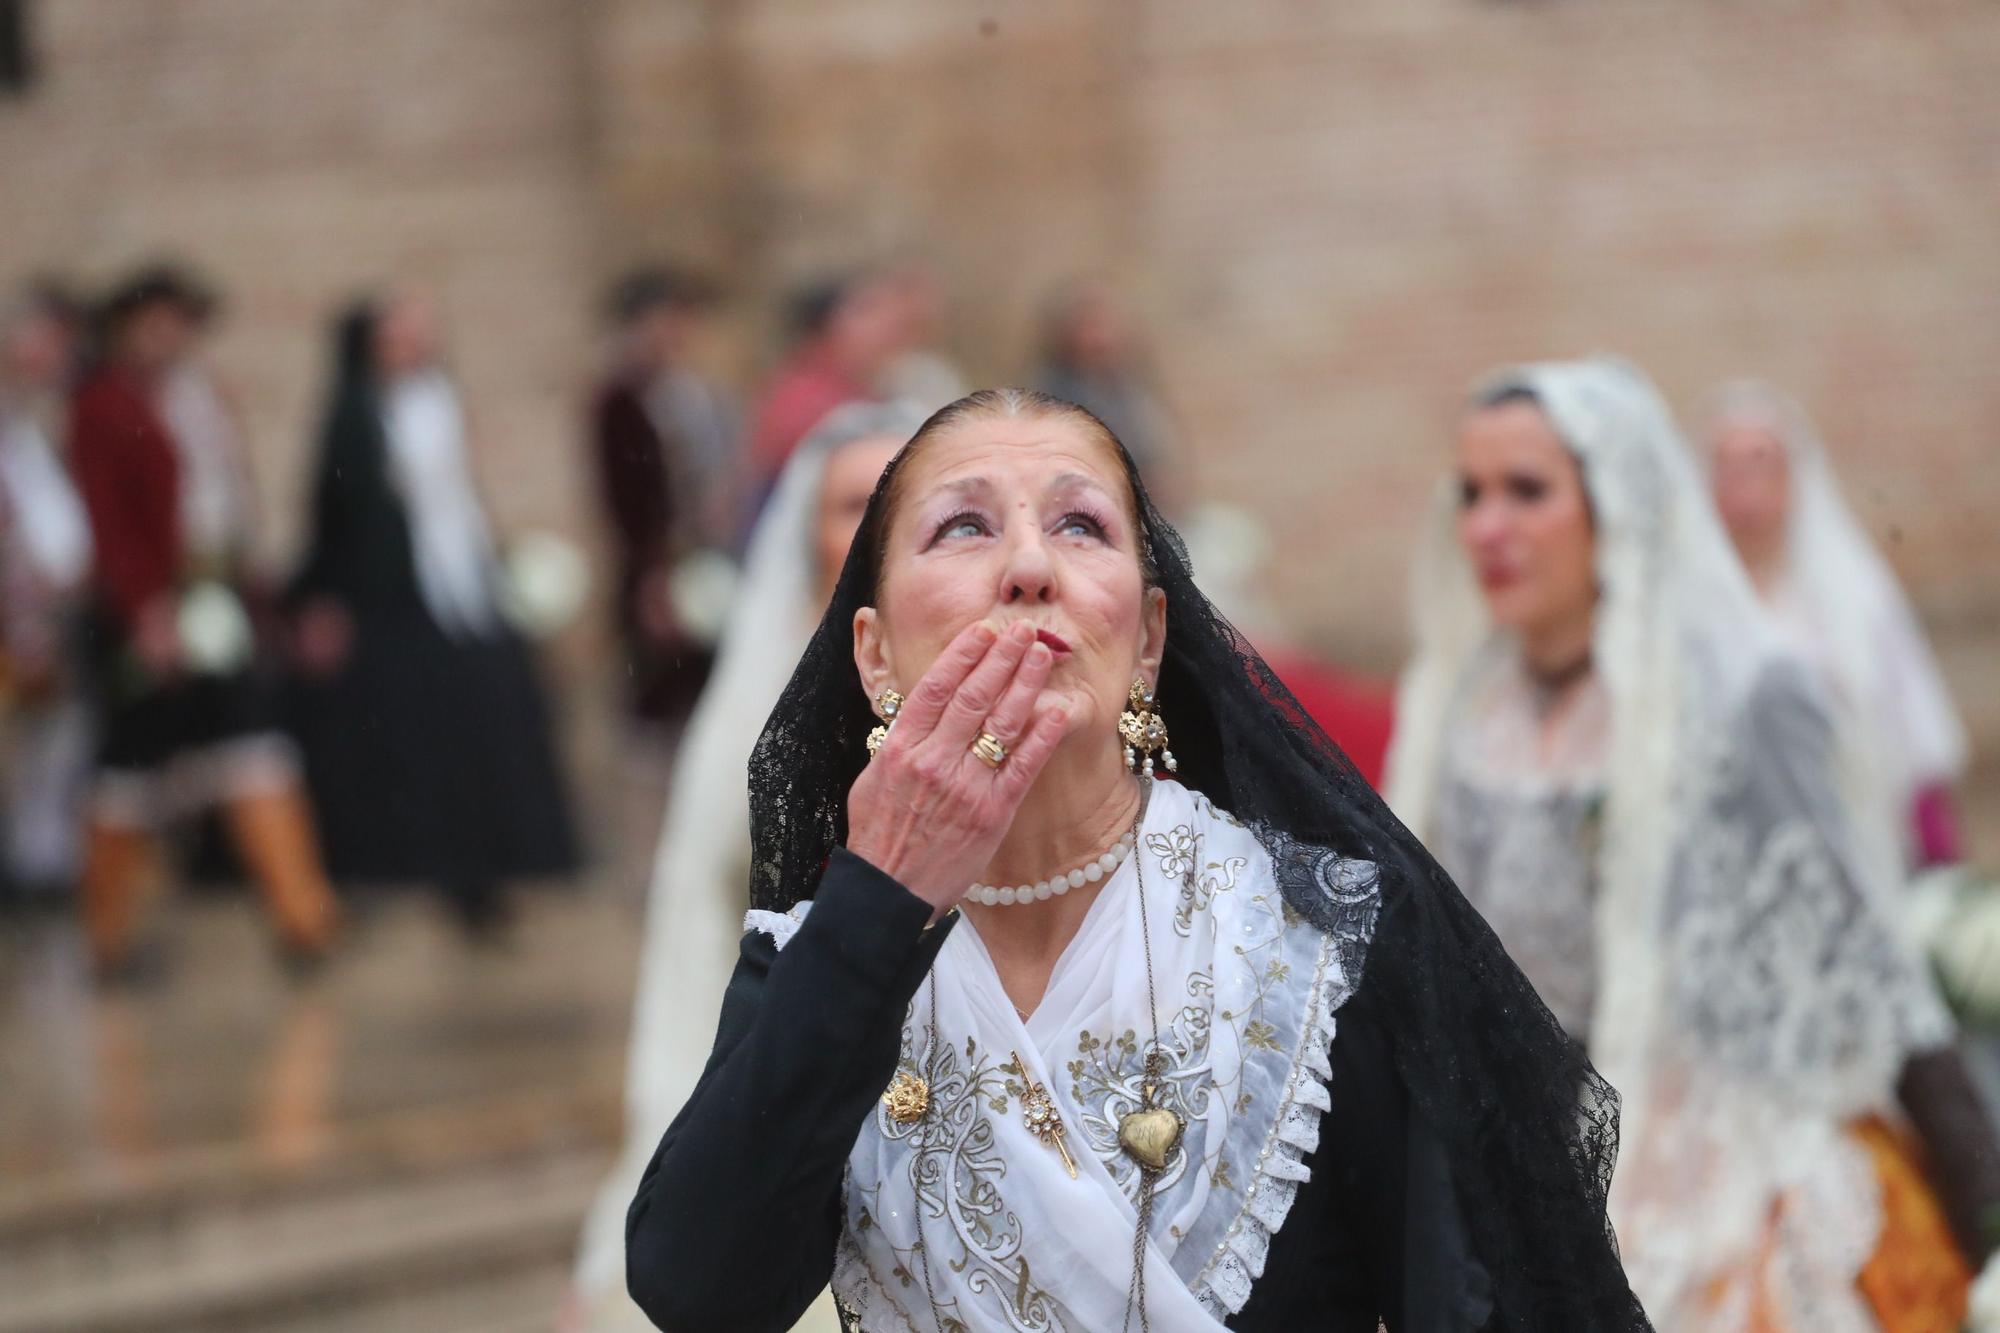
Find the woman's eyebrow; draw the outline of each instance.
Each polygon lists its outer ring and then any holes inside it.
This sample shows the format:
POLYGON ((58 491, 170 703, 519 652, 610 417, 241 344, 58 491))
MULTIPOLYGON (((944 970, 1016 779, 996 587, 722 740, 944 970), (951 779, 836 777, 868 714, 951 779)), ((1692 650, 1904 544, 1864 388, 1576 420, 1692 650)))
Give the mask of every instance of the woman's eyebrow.
POLYGON ((972 476, 940 483, 924 498, 928 500, 942 494, 966 496, 986 490, 989 486, 987 479, 982 476, 972 476))
POLYGON ((1103 482, 1091 475, 1075 472, 1069 472, 1058 475, 1049 482, 1045 488, 1045 494, 1053 494, 1077 486, 1091 487, 1100 490, 1107 489, 1103 482))

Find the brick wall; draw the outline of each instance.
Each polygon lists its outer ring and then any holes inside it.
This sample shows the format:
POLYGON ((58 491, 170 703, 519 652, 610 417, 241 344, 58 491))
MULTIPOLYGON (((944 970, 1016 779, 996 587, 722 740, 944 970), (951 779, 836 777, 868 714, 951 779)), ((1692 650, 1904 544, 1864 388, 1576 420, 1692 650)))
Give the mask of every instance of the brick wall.
MULTIPOLYGON (((816 262, 921 241, 958 285, 957 344, 980 378, 1021 374, 1039 294, 1079 269, 1118 276, 1151 314, 1166 392, 1186 425, 1198 490, 1243 501, 1268 518, 1283 554, 1273 593, 1311 639, 1355 661, 1388 668, 1403 651, 1403 575, 1413 526, 1446 458, 1457 399, 1477 374, 1503 360, 1616 349, 1644 363, 1681 405, 1721 378, 1756 372, 1787 386, 1815 409, 1858 507, 1913 584, 1986 755, 2000 748, 2000 457, 2000 9, 1921 3, 1503 3, 1456 0, 1021 3, 913 8, 886 0, 747 0, 670 20, 642 0, 613 0, 608 20, 628 81, 606 125, 613 235, 693 245, 761 294, 816 262), (707 62, 711 98, 690 116, 684 81, 707 62)), ((1974 793, 1981 824, 2000 835, 2000 773, 1989 766, 1974 793)))
MULTIPOLYGON (((579 524, 584 509, 570 447, 576 388, 591 363, 586 304, 597 280, 628 258, 667 252, 714 264, 743 297, 736 360, 747 371, 762 355, 768 298, 802 273, 913 245, 935 257, 956 287, 952 340, 979 379, 1022 373, 1038 300, 1061 277, 1088 270, 1116 277, 1151 317, 1165 390, 1185 425, 1197 485, 1266 514, 1284 552, 1274 592, 1310 639, 1363 663, 1389 667, 1402 649, 1402 569, 1425 489, 1445 462, 1455 402, 1470 378, 1502 359, 1616 349, 1641 361, 1682 404, 1719 377, 1760 372, 1805 398, 1835 446, 1857 505, 1911 580, 1988 756, 2000 745, 2000 350, 2000 8, 1921 0, 1550 0, 1365 0, 1325 6, 1282 0, 999 0, 980 6, 881 0, 423 0, 271 4, 261 0, 50 0, 38 6, 44 82, 26 101, 0 105, 0 279, 53 263, 97 272, 165 246, 200 260, 237 296, 221 355, 246 391, 272 495, 293 495, 319 371, 318 319, 334 296, 377 274, 417 269, 444 284, 457 321, 456 351, 487 440, 486 479, 504 519, 579 524)), ((1980 795, 1983 822, 2000 833, 2000 780, 1980 795)))
POLYGON ((453 350, 476 416, 483 477, 496 507, 512 521, 573 524, 577 489, 570 460, 577 382, 589 355, 579 290, 589 281, 593 207, 587 178, 584 48, 568 7, 535 0, 367 0, 273 4, 262 0, 62 0, 32 5, 40 78, 28 97, 0 104, 0 283, 50 268, 99 281, 160 252, 184 257, 216 280, 230 301, 215 353, 244 404, 270 518, 269 553, 280 558, 291 547, 328 354, 323 324, 337 304, 369 285, 404 277, 434 284, 446 300, 453 350))

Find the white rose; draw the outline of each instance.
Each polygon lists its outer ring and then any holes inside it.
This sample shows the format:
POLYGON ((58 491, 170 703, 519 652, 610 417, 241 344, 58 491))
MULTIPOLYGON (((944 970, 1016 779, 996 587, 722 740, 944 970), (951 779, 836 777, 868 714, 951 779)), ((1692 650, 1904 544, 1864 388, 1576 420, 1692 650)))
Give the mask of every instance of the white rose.
POLYGON ((728 557, 717 551, 702 550, 685 557, 672 570, 669 580, 669 595, 677 624, 700 644, 713 645, 719 640, 734 598, 738 577, 735 565, 728 557))
POLYGON ((1988 1260, 1970 1289, 1966 1327, 1974 1333, 2000 1333, 2000 1255, 1988 1260))
POLYGON ((550 533, 531 532, 514 539, 509 545, 503 565, 500 594, 502 609, 510 621, 523 633, 536 638, 546 638, 565 628, 578 614, 589 588, 589 572, 584 558, 571 543, 550 533))
POLYGON ((229 588, 215 581, 202 581, 189 588, 181 599, 175 621, 186 662, 198 674, 227 675, 249 664, 254 648, 252 624, 241 602, 229 588))

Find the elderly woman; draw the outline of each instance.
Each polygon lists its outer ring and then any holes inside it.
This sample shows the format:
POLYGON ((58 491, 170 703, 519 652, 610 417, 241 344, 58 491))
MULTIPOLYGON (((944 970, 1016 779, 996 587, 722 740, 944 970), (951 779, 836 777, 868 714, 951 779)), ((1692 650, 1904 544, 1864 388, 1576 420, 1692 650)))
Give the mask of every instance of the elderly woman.
POLYGON ((627 1219, 628 1281, 638 1303, 665 1329, 783 1329, 830 1280, 853 1328, 1253 1330, 1643 1329, 1603 1214, 1616 1104, 1464 901, 1193 585, 1180 544, 1149 504, 1126 452, 1095 417, 1062 401, 1012 389, 974 393, 935 414, 892 463, 863 520, 833 599, 751 759, 753 912, 707 1070, 646 1171, 627 1219))
POLYGON ((1826 449, 1800 405, 1764 385, 1745 382, 1726 386, 1710 396, 1704 435, 1714 502, 1760 596, 1795 649, 1820 675, 1874 775, 1874 790, 1911 866, 1957 862, 1963 850, 1950 790, 1967 763, 1967 736, 1921 627, 1892 570, 1845 501, 1826 449))
MULTIPOLYGON (((694 711, 676 765, 649 900, 626 1084, 626 1147, 586 1220, 576 1271, 570 1326, 580 1333, 610 1333, 651 1327, 626 1295, 623 1272, 625 1206, 660 1136, 686 1100, 700 1074, 740 933, 751 850, 745 768, 762 725, 826 603, 874 487, 890 458, 922 423, 922 411, 906 403, 852 403, 831 411, 792 456, 752 537, 733 615, 720 644, 718 668, 694 711)), ((832 1328, 830 1313, 817 1327, 832 1328)))
POLYGON ((1954 1329, 1964 1309, 1964 1271, 1938 1203, 1888 1120, 1901 1100, 1947 1170, 1959 1235, 1976 1256, 1999 1162, 1948 1044, 1952 1029, 1920 965, 1893 932, 1883 901, 1893 876, 1842 801, 1827 716, 1802 667, 1780 649, 1710 509, 1664 404, 1636 369, 1604 360, 1509 369, 1477 393, 1460 432, 1456 473, 1441 494, 1419 584, 1419 653, 1405 680, 1389 778, 1392 802, 1437 853, 1624 1100, 1623 1153, 1610 1207, 1634 1286, 1662 1328, 1707 1330, 1954 1329))

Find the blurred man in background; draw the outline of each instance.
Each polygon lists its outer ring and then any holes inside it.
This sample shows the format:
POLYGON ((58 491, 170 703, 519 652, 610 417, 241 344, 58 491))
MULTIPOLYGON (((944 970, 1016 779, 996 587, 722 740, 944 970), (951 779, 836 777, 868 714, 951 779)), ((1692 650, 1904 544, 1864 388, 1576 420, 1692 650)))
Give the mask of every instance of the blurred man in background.
POLYGON ((237 853, 263 893, 283 950, 292 958, 317 959, 332 945, 338 911, 323 871, 295 751, 280 729, 276 693, 246 605, 241 493, 214 420, 190 430, 184 376, 213 303, 207 291, 185 274, 164 265, 141 272, 115 290, 102 314, 103 359, 77 392, 71 424, 72 456, 96 551, 90 652, 102 726, 87 837, 83 919, 99 971, 116 976, 131 962, 139 921, 139 900, 154 835, 173 817, 220 806, 237 853))
POLYGON ((715 305, 713 287, 694 275, 668 269, 646 269, 618 282, 609 305, 614 328, 613 366, 597 390, 591 413, 592 459, 601 506, 609 522, 617 563, 613 613, 623 652, 629 713, 642 730, 667 737, 678 731, 707 677, 714 635, 690 623, 675 599, 675 574, 680 562, 698 553, 727 551, 742 508, 741 426, 731 397, 690 365, 689 344, 715 305))

